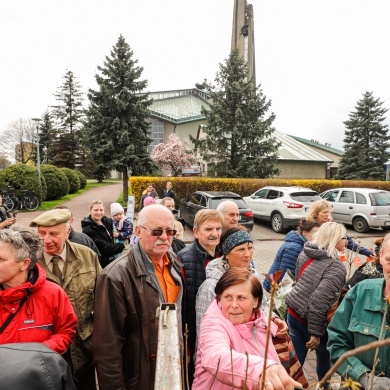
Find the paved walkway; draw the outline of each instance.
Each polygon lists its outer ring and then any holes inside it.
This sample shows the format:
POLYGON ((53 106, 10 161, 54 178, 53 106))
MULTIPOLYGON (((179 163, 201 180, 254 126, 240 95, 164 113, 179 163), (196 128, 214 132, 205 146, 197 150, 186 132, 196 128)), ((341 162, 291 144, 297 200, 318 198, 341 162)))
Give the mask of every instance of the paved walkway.
MULTIPOLYGON (((89 206, 90 202, 96 199, 100 199, 104 202, 105 215, 110 216, 110 204, 117 200, 122 190, 122 183, 115 183, 115 184, 98 187, 91 189, 69 201, 63 203, 62 205, 67 206, 71 211, 74 217, 73 228, 77 231, 81 231, 81 220, 85 217, 89 215, 89 206)), ((30 221, 42 213, 42 211, 36 211, 32 212, 28 212, 18 213, 17 222, 25 226, 29 225, 30 221)))
MULTIPOLYGON (((122 189, 122 183, 117 183, 92 189, 79 196, 74 198, 70 201, 62 203, 72 211, 75 220, 73 226, 76 231, 81 231, 81 226, 80 221, 89 214, 89 203, 95 199, 100 199, 104 202, 106 216, 110 216, 110 204, 116 201, 122 189)), ((261 275, 267 272, 275 257, 277 251, 284 241, 285 235, 274 233, 268 225, 257 221, 251 234, 254 240, 255 248, 255 252, 254 259, 256 268, 261 275)), ((348 230, 348 233, 364 247, 373 248, 375 239, 384 236, 384 232, 380 230, 372 230, 365 235, 357 236, 356 232, 348 230)), ((316 363, 315 352, 309 353, 306 361, 304 367, 309 383, 312 387, 316 381, 315 367, 316 363)), ((39 211, 33 212, 24 212, 18 214, 18 222, 26 226, 37 216, 43 212, 39 211)), ((186 243, 192 242, 193 238, 192 228, 185 226, 184 239, 186 243)), ((134 222, 136 225, 136 218, 134 222)))

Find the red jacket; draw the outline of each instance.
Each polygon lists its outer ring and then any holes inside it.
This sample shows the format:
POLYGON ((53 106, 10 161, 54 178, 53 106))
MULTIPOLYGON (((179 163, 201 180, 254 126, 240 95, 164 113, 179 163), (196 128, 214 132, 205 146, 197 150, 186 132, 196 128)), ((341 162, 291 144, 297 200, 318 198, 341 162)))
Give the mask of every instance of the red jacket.
POLYGON ((78 321, 71 304, 63 289, 58 285, 47 280, 45 271, 38 263, 30 272, 30 276, 27 282, 14 288, 10 288, 5 290, 0 289, 0 326, 6 321, 10 314, 16 311, 19 306, 21 299, 30 291, 30 295, 12 320, 0 336, 0 344, 24 342, 41 342, 53 350, 60 354, 66 351, 76 335, 76 329, 78 321))

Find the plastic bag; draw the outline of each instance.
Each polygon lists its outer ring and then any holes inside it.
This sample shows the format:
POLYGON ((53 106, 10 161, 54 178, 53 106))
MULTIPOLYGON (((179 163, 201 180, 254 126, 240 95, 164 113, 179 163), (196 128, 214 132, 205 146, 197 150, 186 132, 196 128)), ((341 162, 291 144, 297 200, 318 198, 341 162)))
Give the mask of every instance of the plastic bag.
POLYGON ((276 292, 274 299, 275 306, 275 310, 280 317, 285 320, 287 316, 287 310, 286 297, 291 291, 295 284, 295 278, 291 271, 288 268, 279 284, 279 288, 276 292))

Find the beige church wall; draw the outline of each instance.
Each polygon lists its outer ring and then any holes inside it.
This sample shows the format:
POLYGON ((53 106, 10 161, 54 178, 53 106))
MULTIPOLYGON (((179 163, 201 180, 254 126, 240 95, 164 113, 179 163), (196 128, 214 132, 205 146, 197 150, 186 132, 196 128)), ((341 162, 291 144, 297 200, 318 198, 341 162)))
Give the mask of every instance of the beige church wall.
POLYGON ((280 169, 280 173, 279 178, 326 178, 326 173, 327 163, 320 162, 298 161, 286 161, 280 160, 274 165, 280 169))

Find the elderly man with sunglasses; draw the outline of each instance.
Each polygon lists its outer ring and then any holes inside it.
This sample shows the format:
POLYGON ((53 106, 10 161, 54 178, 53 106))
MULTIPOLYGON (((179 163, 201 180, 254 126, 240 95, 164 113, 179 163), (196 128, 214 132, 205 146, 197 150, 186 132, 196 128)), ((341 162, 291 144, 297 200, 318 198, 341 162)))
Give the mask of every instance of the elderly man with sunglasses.
POLYGON ((181 265, 173 252, 169 251, 175 231, 173 214, 168 208, 156 204, 143 208, 138 217, 138 224, 135 229, 139 240, 129 253, 108 265, 98 278, 95 297, 95 319, 93 343, 93 355, 96 366, 100 390, 154 389, 158 333, 158 319, 156 319, 156 309, 163 303, 176 303, 179 326, 181 330, 181 304, 183 292, 183 285, 181 277, 181 265))

